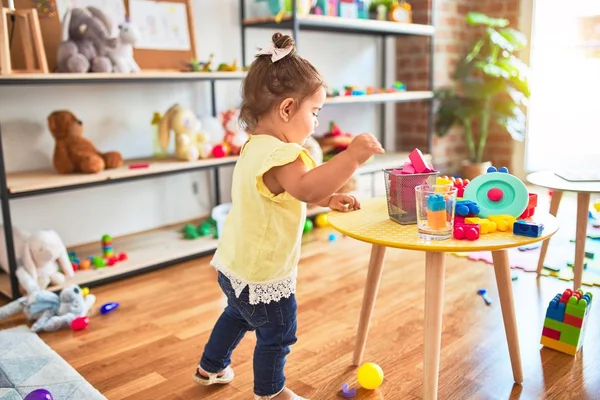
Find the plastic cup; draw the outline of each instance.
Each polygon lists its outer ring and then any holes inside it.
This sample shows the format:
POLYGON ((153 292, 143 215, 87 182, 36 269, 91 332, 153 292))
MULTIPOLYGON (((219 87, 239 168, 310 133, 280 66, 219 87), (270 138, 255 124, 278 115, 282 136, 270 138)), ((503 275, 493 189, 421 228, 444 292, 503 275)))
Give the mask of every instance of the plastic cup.
POLYGON ((457 189, 449 185, 433 185, 425 184, 416 187, 415 190, 417 214, 417 221, 418 235, 421 239, 430 240, 446 240, 452 238, 455 212, 457 189))

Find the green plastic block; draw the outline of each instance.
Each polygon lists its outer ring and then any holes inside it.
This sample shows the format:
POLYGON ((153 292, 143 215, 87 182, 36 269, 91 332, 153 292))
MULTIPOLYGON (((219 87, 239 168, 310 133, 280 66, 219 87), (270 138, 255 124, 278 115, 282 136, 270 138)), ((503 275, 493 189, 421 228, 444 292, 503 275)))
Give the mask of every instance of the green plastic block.
POLYGON ((581 328, 576 327, 548 318, 546 318, 544 322, 544 327, 555 330, 560 332, 560 341, 577 347, 581 334, 581 328))
POLYGON ((581 318, 585 316, 588 303, 583 299, 579 300, 573 295, 569 300, 567 304, 565 313, 574 316, 581 318))
POLYGON ((547 318, 545 318, 544 323, 544 327, 561 332, 562 332, 562 328, 565 324, 559 321, 553 319, 547 318))

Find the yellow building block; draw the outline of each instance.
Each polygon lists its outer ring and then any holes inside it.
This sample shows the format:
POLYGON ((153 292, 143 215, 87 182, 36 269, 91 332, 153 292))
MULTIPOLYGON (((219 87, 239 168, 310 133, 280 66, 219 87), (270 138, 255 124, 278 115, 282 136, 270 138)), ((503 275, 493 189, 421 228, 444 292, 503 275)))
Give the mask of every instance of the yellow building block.
POLYGON ((548 347, 553 349, 573 356, 577 354, 577 348, 574 346, 542 335, 540 343, 544 346, 548 347))
POLYGON ((514 223, 516 222, 516 218, 510 215, 505 214, 503 215, 493 215, 487 216, 489 220, 496 223, 498 231, 504 232, 510 230, 512 233, 514 223))
POLYGON ((466 218, 465 219, 465 223, 470 224, 476 224, 480 226, 480 234, 484 234, 491 233, 495 232, 497 229, 497 224, 494 222, 487 219, 475 217, 468 217, 466 218))

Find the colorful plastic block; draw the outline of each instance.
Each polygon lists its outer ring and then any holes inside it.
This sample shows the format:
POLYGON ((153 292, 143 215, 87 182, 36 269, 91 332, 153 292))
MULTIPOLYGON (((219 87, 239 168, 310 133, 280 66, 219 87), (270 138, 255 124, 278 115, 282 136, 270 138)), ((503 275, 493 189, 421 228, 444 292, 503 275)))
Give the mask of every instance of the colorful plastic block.
POLYGON ((422 153, 419 149, 414 149, 409 155, 409 159, 414 167, 416 173, 420 173, 433 172, 433 168, 427 163, 422 153))
POLYGON ((546 312, 546 318, 552 319, 561 322, 565 319, 564 318, 566 308, 566 304, 560 301, 560 294, 557 294, 554 299, 550 302, 546 312))
POLYGON ((529 193, 529 201, 527 207, 523 213, 517 218, 520 219, 524 219, 532 217, 534 215, 535 209, 537 206, 537 201, 538 197, 537 194, 533 193, 529 193))
POLYGON ((545 346, 570 355, 575 355, 582 345, 592 299, 592 294, 588 292, 584 294, 581 289, 574 291, 567 289, 561 294, 557 294, 549 304, 547 309, 540 343, 545 346))
POLYGON ((487 219, 475 217, 467 217, 469 218, 465 218, 465 223, 470 224, 478 224, 480 227, 480 234, 484 234, 491 233, 496 231, 497 227, 496 223, 491 221, 487 219))
POLYGON ((455 213, 457 215, 465 217, 470 216, 474 216, 478 215, 480 209, 479 208, 476 203, 470 200, 460 200, 456 202, 455 213))
POLYGON ((537 237, 541 236, 544 227, 543 224, 539 224, 537 223, 519 220, 514 223, 513 228, 513 233, 516 235, 532 237, 537 237))
POLYGON ((461 240, 465 239, 470 240, 475 240, 479 239, 480 235, 480 226, 477 224, 469 224, 459 223, 455 222, 454 226, 453 235, 455 239, 461 240))
POLYGON ((516 220, 516 218, 512 216, 507 214, 502 214, 504 215, 492 215, 488 216, 489 220, 496 223, 498 231, 504 232, 513 229, 513 226, 516 220))
POLYGON ((447 226, 446 211, 445 209, 437 211, 433 211, 427 210, 427 223, 429 227, 436 230, 445 228, 447 226))
POLYGON ((427 202, 427 207, 428 211, 436 211, 445 210, 446 208, 446 202, 443 196, 444 195, 433 194, 428 197, 427 202))

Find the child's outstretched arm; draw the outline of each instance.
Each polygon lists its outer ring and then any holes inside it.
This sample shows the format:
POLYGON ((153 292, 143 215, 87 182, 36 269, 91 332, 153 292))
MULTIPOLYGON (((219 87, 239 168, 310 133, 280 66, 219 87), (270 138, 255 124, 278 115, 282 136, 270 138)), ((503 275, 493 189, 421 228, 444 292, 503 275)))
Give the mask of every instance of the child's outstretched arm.
POLYGON ((346 150, 339 154, 329 161, 311 170, 299 159, 289 164, 269 170, 264 176, 264 184, 275 194, 286 191, 294 197, 303 202, 316 204, 326 199, 342 187, 352 176, 358 167, 369 159, 373 154, 383 154, 384 150, 379 142, 372 134, 361 134, 354 138, 346 150))

